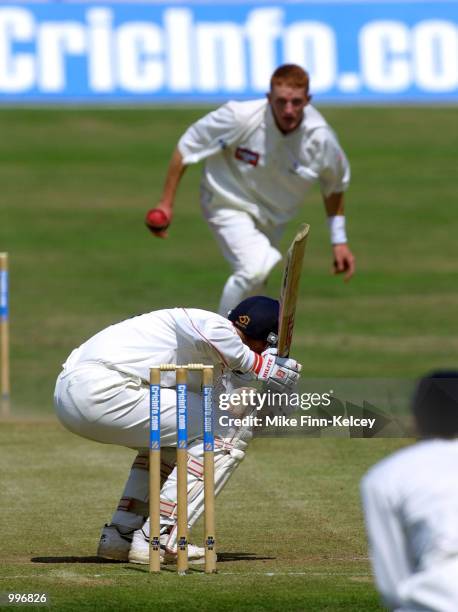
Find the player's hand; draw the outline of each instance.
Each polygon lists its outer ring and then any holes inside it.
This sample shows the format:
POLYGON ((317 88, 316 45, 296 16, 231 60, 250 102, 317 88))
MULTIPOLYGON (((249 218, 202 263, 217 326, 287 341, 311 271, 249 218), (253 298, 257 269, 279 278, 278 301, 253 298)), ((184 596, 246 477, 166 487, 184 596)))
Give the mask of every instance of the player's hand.
POLYGON ((168 234, 167 229, 171 223, 172 215, 171 208, 160 203, 157 207, 149 210, 146 215, 145 220, 146 225, 151 232, 157 237, 162 238, 167 238, 168 234))
POLYGON ((333 270, 334 274, 344 274, 344 278, 345 282, 349 281, 355 271, 355 259, 351 251, 346 243, 333 245, 333 257, 334 255, 333 270))
POLYGON ((267 351, 262 354, 262 364, 258 375, 258 379, 268 383, 271 389, 275 389, 282 390, 293 387, 299 379, 302 366, 294 359, 278 357, 270 354, 267 351))

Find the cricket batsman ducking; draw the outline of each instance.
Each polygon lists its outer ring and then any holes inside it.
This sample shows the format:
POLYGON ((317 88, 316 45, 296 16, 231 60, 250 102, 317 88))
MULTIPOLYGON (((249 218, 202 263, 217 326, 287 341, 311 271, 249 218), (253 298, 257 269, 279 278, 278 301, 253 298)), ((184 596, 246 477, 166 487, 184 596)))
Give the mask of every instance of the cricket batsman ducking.
MULTIPOLYGON (((136 450, 137 454, 119 502, 110 522, 103 528, 97 555, 106 558, 147 564, 149 557, 148 459, 149 451, 149 373, 151 367, 164 363, 180 364, 203 363, 213 366, 216 379, 215 396, 235 392, 241 374, 244 379, 266 381, 272 389, 290 390, 299 380, 301 366, 294 359, 277 357, 272 347, 278 334, 279 302, 268 297, 256 296, 241 301, 226 318, 208 311, 192 308, 176 308, 160 310, 133 317, 104 329, 73 351, 64 364, 55 387, 55 403, 58 419, 73 433, 98 442, 125 446, 136 450)), ((177 553, 176 528, 177 487, 176 452, 176 392, 174 372, 164 372, 162 382, 161 405, 161 486, 160 501, 161 523, 161 562, 175 562, 177 553)), ((188 397, 188 527, 192 527, 203 511, 204 498, 203 481, 203 453, 200 379, 198 373, 189 372, 188 397)), ((227 437, 227 432, 216 429, 215 458, 215 490, 218 494, 244 457, 252 433, 243 428, 227 437)), ((204 549, 194 545, 188 545, 189 563, 203 563, 204 549)))

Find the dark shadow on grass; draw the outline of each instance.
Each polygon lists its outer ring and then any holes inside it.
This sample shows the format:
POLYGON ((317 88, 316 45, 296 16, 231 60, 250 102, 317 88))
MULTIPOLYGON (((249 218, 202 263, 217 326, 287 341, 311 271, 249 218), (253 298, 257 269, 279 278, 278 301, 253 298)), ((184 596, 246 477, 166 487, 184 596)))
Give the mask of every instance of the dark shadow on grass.
POLYGON ((217 557, 218 563, 222 562, 245 561, 275 560, 275 557, 269 556, 258 556, 254 553, 236 552, 218 552, 217 557))
MULTIPOLYGON (((96 556, 49 556, 47 557, 35 557, 31 558, 31 563, 65 564, 63 563, 73 564, 77 563, 84 564, 127 564, 127 561, 110 560, 96 556)), ((276 557, 268 556, 258 556, 254 553, 232 552, 220 552, 217 556, 217 563, 244 561, 274 560, 276 557)), ((196 572, 203 571, 202 566, 194 566, 190 565, 190 571, 196 572)), ((128 567, 133 570, 144 571, 142 567, 136 567, 129 563, 128 567)), ((172 564, 169 568, 163 568, 167 571, 175 571, 172 564)))
POLYGON ((36 563, 53 563, 57 564, 62 563, 71 563, 94 564, 117 564, 128 563, 125 561, 111 560, 102 558, 97 556, 51 556, 47 557, 35 557, 31 558, 31 562, 36 563))

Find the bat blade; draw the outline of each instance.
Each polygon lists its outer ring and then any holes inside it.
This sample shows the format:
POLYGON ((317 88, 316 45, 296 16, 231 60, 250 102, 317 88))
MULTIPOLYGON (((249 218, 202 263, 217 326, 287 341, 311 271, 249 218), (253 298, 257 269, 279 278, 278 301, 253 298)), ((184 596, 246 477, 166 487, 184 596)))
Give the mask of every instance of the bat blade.
POLYGON ((287 253, 281 289, 280 300, 279 328, 278 347, 278 355, 284 357, 288 356, 291 347, 297 301, 299 292, 299 285, 306 244, 310 228, 309 224, 302 224, 299 229, 287 253))

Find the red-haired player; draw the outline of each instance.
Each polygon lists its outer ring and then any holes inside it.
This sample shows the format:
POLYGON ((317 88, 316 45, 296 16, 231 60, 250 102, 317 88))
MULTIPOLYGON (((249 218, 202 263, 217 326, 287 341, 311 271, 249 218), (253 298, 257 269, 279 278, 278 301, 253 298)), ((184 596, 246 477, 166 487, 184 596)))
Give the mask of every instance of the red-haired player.
POLYGON ((190 126, 179 141, 170 162, 161 199, 157 206, 147 213, 146 224, 156 236, 165 237, 172 218, 176 190, 187 165, 205 160, 201 189, 201 203, 205 217, 233 271, 224 288, 219 307, 220 314, 224 315, 244 298, 260 292, 271 270, 281 259, 278 243, 286 224, 296 215, 306 194, 315 182, 319 184, 324 202, 329 225, 335 273, 343 273, 347 281, 354 273, 354 258, 347 244, 344 210, 344 194, 350 179, 349 165, 334 133, 323 117, 310 103, 308 74, 298 65, 288 64, 279 67, 273 74, 267 98, 241 102, 230 101, 190 126))

